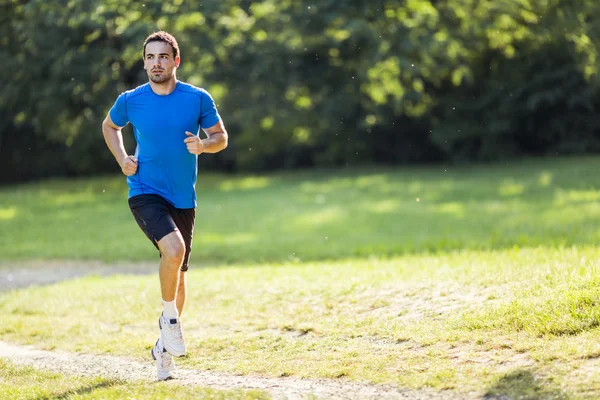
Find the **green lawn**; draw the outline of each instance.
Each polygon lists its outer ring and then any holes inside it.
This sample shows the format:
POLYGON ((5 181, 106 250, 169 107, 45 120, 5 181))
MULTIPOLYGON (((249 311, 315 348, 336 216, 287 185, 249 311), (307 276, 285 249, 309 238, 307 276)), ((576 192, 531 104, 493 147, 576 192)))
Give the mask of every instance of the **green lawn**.
MULTIPOLYGON (((517 164, 453 168, 440 167, 369 171, 323 171, 256 177, 209 176, 199 187, 201 215, 193 261, 206 266, 189 272, 190 292, 184 316, 190 356, 178 362, 184 367, 270 376, 322 377, 393 384, 414 388, 430 387, 527 399, 600 399, 600 249, 595 246, 600 230, 596 220, 600 212, 595 174, 600 165, 593 157, 521 162, 517 164)), ((93 277, 0 294, 0 337, 11 342, 34 344, 43 348, 120 355, 144 360, 157 334, 156 319, 161 309, 156 275, 93 277)), ((3 238, 16 233, 0 244, 7 259, 49 258, 156 259, 156 254, 128 214, 122 181, 111 179, 53 183, 7 188, 0 195, 3 238)))
MULTIPOLYGON (((178 362, 182 367, 267 376, 323 377, 396 384, 403 387, 507 393, 508 388, 525 385, 535 398, 550 392, 555 399, 566 392, 572 398, 597 398, 600 394, 600 380, 590 380, 600 370, 600 328, 598 249, 592 247, 576 249, 515 249, 483 252, 468 251, 437 255, 315 263, 212 267, 190 272, 190 294, 184 317, 190 356, 178 362)), ((114 354, 144 360, 157 335, 156 320, 161 310, 156 276, 142 276, 89 277, 44 287, 25 289, 0 295, 0 313, 3 317, 0 336, 5 340, 77 352, 114 354)))
MULTIPOLYGON (((197 189, 199 202, 193 262, 203 264, 326 260, 353 257, 386 256, 467 249, 476 250, 503 249, 511 247, 593 245, 600 239, 600 231, 596 223, 600 216, 600 193, 596 185, 596 172, 600 167, 600 161, 591 157, 542 161, 523 161, 515 164, 452 168, 439 166, 418 168, 392 169, 365 168, 360 170, 311 171, 261 176, 200 175, 197 189)), ((106 178, 48 182, 1 188, 0 193, 0 251, 4 260, 44 259, 155 260, 157 255, 134 222, 126 202, 127 192, 124 176, 106 178)))

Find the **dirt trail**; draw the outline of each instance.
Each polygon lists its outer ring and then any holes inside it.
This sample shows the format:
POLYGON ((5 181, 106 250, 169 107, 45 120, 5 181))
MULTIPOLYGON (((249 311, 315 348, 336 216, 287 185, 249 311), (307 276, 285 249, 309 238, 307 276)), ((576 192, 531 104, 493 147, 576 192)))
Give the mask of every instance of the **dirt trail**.
MULTIPOLYGON (((446 391, 399 389, 390 385, 377 385, 337 380, 285 378, 270 378, 255 376, 241 376, 210 371, 178 369, 178 379, 170 382, 175 384, 211 387, 217 389, 257 389, 266 391, 275 399, 289 400, 310 398, 327 399, 398 399, 431 400, 435 399, 462 400, 481 398, 475 394, 468 396, 446 391)), ((0 341, 0 358, 5 358, 15 363, 67 374, 90 376, 100 376, 125 380, 155 380, 154 363, 150 360, 144 362, 115 356, 79 354, 56 351, 48 351, 37 349, 31 346, 21 346, 0 341)), ((0 265, 0 292, 35 285, 46 284, 88 275, 133 274, 144 274, 155 273, 155 264, 108 265, 99 263, 79 262, 33 262, 26 265, 20 263, 16 266, 0 265)))

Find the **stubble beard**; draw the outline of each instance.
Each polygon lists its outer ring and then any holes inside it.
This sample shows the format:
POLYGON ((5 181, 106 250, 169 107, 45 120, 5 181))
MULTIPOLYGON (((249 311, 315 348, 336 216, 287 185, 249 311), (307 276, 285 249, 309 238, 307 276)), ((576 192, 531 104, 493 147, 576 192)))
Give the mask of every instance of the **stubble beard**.
POLYGON ((150 80, 155 83, 160 84, 167 82, 173 77, 172 73, 167 75, 163 71, 163 74, 159 75, 153 74, 155 73, 150 72, 148 75, 150 80))

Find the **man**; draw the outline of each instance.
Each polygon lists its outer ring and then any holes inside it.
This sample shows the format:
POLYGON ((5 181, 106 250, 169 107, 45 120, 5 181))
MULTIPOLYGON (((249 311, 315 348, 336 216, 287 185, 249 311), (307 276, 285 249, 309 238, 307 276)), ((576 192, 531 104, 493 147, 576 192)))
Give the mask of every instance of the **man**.
POLYGON ((129 189, 129 205, 136 222, 160 252, 159 276, 164 310, 159 318, 160 335, 152 351, 152 356, 156 361, 158 380, 174 379, 174 367, 173 356, 185 356, 186 350, 181 323, 181 317, 186 295, 186 273, 188 269, 195 221, 197 164, 197 156, 203 153, 216 153, 227 147, 228 136, 213 100, 207 91, 177 80, 176 71, 180 63, 179 47, 175 38, 167 32, 160 31, 147 36, 143 48, 143 61, 149 82, 119 96, 103 122, 102 127, 105 141, 127 178, 129 189), (121 128, 131 122, 137 144, 135 155, 128 155, 124 147, 121 128), (199 137, 199 128, 203 129, 207 136, 204 140, 199 137))

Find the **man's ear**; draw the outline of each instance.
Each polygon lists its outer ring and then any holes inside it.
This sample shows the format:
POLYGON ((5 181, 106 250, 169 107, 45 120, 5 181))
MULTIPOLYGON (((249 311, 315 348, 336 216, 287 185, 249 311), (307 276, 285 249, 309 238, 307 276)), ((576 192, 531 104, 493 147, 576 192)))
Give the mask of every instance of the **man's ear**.
POLYGON ((177 67, 178 68, 180 64, 180 57, 178 56, 176 57, 175 58, 175 67, 177 67))

